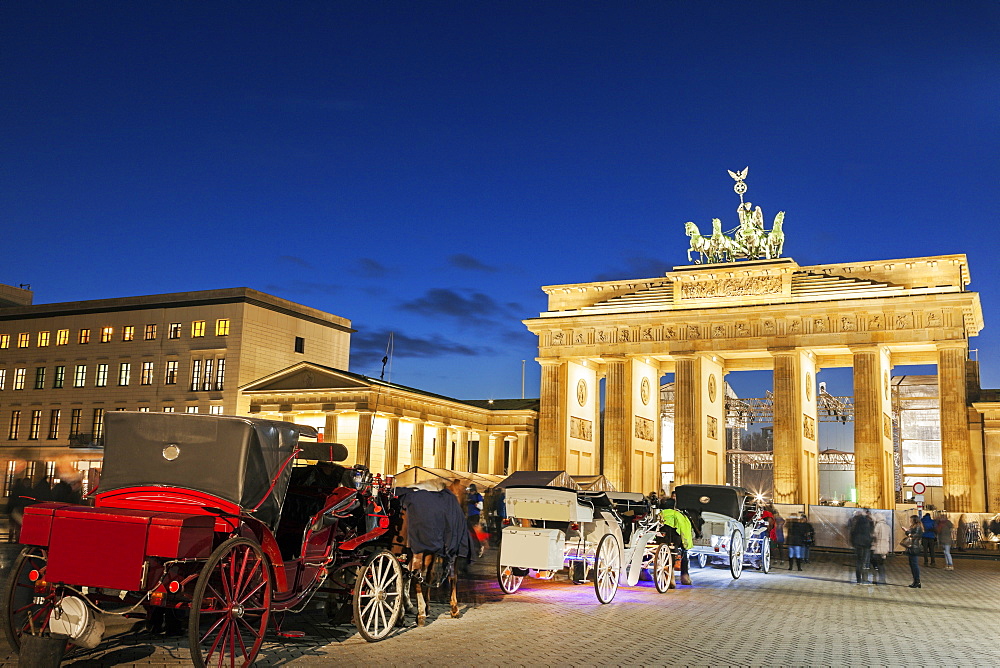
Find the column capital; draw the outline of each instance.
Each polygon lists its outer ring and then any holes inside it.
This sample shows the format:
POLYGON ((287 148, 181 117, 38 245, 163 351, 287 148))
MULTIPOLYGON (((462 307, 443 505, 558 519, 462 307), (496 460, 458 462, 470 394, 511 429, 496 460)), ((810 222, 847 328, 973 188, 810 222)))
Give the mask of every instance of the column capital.
POLYGON ((861 345, 849 346, 849 349, 852 354, 869 353, 880 354, 887 351, 887 346, 876 344, 865 344, 861 345))
POLYGON ((535 358, 535 361, 539 363, 542 366, 559 366, 565 363, 566 360, 559 358, 554 359, 552 358, 535 358))
POLYGON ((955 349, 968 350, 968 341, 964 339, 962 340, 941 341, 935 342, 935 346, 938 351, 940 351, 955 349))

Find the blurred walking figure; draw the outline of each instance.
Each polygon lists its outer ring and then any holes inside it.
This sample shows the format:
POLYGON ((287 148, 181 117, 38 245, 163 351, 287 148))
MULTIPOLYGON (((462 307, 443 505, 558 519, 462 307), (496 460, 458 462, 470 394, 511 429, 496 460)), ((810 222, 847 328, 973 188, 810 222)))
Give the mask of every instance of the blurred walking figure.
POLYGON ((909 588, 921 588, 919 565, 919 559, 921 551, 921 544, 924 528, 918 515, 913 515, 910 519, 910 525, 907 529, 905 538, 901 541, 901 545, 905 548, 913 580, 909 588))
POLYGON ((806 529, 807 525, 796 513, 792 513, 789 519, 785 526, 786 532, 786 544, 788 548, 789 564, 788 570, 792 570, 797 561, 797 569, 801 571, 804 558, 805 550, 806 529))
POLYGON ((892 542, 891 531, 887 522, 882 515, 878 515, 874 521, 873 541, 871 558, 870 559, 873 571, 872 576, 872 584, 886 584, 886 574, 885 561, 887 556, 892 550, 892 542))
POLYGON ((953 561, 951 553, 951 549, 953 544, 953 537, 952 537, 954 526, 948 517, 944 512, 939 512, 936 524, 937 536, 938 542, 942 549, 944 556, 946 570, 953 570, 953 561))
POLYGON ((807 514, 800 514, 800 521, 803 526, 803 533, 804 537, 803 548, 803 559, 806 563, 810 563, 810 551, 815 539, 815 531, 812 525, 808 520, 807 514))
POLYGON ((851 544, 855 551, 856 584, 863 584, 863 570, 869 568, 871 551, 874 535, 874 524, 869 510, 858 510, 848 523, 848 532, 851 544))
POLYGON ((920 519, 923 529, 921 541, 923 552, 923 562, 926 567, 929 561, 930 566, 935 567, 935 543, 937 539, 937 528, 935 522, 928 511, 920 519))

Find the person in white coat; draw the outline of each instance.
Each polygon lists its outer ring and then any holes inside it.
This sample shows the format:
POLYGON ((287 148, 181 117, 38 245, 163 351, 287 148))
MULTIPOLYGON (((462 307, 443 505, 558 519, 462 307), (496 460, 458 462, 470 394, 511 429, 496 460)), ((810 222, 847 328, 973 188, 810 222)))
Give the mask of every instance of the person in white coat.
POLYGON ((872 575, 873 580, 873 584, 886 584, 886 571, 885 564, 886 556, 892 551, 892 540, 891 531, 884 517, 879 513, 875 518, 871 559, 871 565, 874 571, 872 575))

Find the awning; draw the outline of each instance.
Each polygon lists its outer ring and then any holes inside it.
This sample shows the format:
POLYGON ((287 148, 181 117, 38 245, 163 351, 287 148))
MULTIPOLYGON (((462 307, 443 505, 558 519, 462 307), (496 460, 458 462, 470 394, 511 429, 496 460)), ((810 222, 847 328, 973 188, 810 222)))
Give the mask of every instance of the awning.
POLYGON ((562 487, 579 491, 580 487, 566 471, 518 471, 510 475, 497 486, 503 488, 514 486, 543 486, 562 487))
POLYGON ((590 491, 617 491, 607 478, 603 475, 572 475, 571 478, 578 485, 581 490, 590 491))

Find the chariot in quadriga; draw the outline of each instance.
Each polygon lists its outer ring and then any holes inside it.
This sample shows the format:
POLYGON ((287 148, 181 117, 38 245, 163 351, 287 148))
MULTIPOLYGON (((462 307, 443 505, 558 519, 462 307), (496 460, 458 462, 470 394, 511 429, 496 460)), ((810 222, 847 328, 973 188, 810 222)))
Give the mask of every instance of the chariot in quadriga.
POLYGON ((692 523, 697 527, 699 518, 703 523, 695 538, 693 547, 688 550, 689 559, 703 567, 711 563, 729 566, 733 578, 738 579, 742 573, 744 565, 751 565, 766 574, 770 569, 771 559, 767 523, 762 519, 760 508, 748 502, 750 494, 741 487, 690 484, 675 487, 676 507, 692 518, 692 523))
POLYGON ((503 592, 509 594, 519 590, 525 577, 550 580, 565 568, 568 579, 576 583, 593 582, 597 599, 602 603, 611 603, 620 584, 635 586, 643 571, 647 572, 659 593, 667 592, 674 574, 674 563, 670 546, 660 534, 659 514, 640 493, 590 492, 550 486, 511 486, 506 489, 507 526, 503 529, 498 565, 498 582, 503 592))

